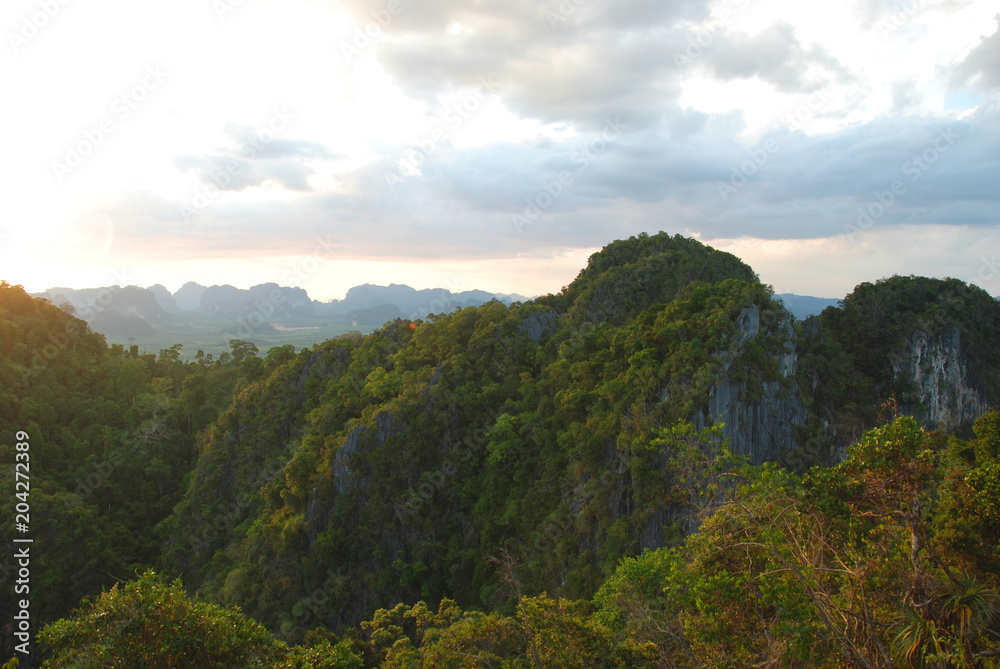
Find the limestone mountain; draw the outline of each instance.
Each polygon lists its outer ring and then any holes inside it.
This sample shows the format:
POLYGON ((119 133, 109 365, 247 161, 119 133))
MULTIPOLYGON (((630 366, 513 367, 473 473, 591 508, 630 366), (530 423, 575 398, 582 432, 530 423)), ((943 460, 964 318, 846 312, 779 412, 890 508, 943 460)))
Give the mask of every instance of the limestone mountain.
MULTIPOLYGON (((965 311, 983 308, 977 288, 954 287, 966 304, 887 298, 881 292, 910 291, 906 279, 866 286, 820 316, 799 324, 745 263, 693 240, 661 233, 613 243, 591 259, 576 281, 558 293, 520 305, 488 304, 429 319, 391 322, 368 336, 342 337, 302 353, 243 391, 205 436, 187 495, 164 527, 166 562, 210 599, 244 606, 254 617, 294 638, 315 623, 335 629, 352 626, 371 610, 395 602, 454 597, 464 604, 490 608, 502 601, 506 577, 488 566, 484 556, 514 556, 514 574, 524 590, 589 598, 624 556, 675 544, 693 527, 695 515, 678 459, 691 435, 706 429, 752 462, 779 461, 797 469, 835 460, 848 433, 875 425, 898 383, 892 355, 902 356, 901 373, 930 349, 907 344, 932 313, 941 313, 940 332, 959 327, 966 380, 993 368, 992 355, 983 345, 995 331, 995 317, 965 311), (223 528, 205 525, 202 500, 212 498, 227 516, 223 528), (690 425, 672 441, 656 437, 666 428, 690 425), (869 322, 859 317, 863 305, 880 305, 869 322)), ((963 426, 997 399, 991 385, 977 382, 983 401, 953 416, 963 426)), ((941 415, 917 393, 897 409, 941 415)), ((920 280, 928 295, 941 288, 934 280, 920 280)), ((949 371, 933 383, 950 383, 949 371)))

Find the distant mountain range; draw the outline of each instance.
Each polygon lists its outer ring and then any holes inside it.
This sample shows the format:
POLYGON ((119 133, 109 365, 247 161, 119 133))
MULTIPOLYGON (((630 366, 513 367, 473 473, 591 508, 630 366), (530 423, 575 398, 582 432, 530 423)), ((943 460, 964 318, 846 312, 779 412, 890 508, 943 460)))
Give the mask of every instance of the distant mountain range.
POLYGON ((477 306, 496 299, 508 304, 529 299, 519 295, 494 294, 476 289, 455 293, 443 288, 418 290, 406 285, 392 284, 385 286, 366 284, 351 288, 344 299, 322 302, 311 299, 306 290, 266 282, 244 290, 228 285, 203 286, 194 282, 187 282, 173 295, 160 283, 144 289, 136 286, 77 289, 57 287, 32 296, 46 298, 58 305, 70 304, 79 316, 89 321, 111 312, 144 320, 151 326, 173 322, 178 315, 185 314, 240 317, 256 311, 266 312, 266 316, 273 319, 304 318, 327 315, 349 315, 375 309, 392 317, 421 318, 431 313, 445 313, 467 306, 477 306))
POLYGON ((796 319, 804 320, 810 316, 817 315, 830 306, 838 306, 841 300, 839 299, 796 295, 787 294, 775 294, 775 297, 781 300, 786 308, 794 315, 796 319))
POLYGON ((228 285, 205 286, 189 281, 174 293, 158 284, 145 288, 136 286, 77 289, 57 287, 32 296, 46 298, 86 321, 112 343, 135 344, 149 351, 179 343, 191 349, 225 349, 232 338, 251 340, 261 348, 288 343, 298 346, 310 345, 351 330, 369 332, 395 318, 418 319, 496 300, 508 304, 530 299, 519 295, 496 294, 480 290, 472 290, 455 293, 443 288, 418 290, 406 285, 392 284, 385 286, 366 284, 351 288, 344 299, 323 302, 311 299, 305 289, 267 283, 243 289, 228 285))

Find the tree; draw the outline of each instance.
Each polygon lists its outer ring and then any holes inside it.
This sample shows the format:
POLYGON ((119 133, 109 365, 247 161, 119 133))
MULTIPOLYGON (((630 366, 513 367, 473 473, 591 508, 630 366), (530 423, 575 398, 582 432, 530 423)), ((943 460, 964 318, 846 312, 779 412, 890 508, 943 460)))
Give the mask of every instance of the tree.
POLYGON ((229 341, 232 358, 235 363, 241 364, 246 360, 258 356, 259 350, 257 346, 251 342, 238 339, 233 339, 229 341))
POLYGON ((190 667, 228 669, 235 667, 270 669, 281 664, 286 653, 284 646, 263 627, 245 616, 237 609, 225 609, 189 598, 178 581, 169 583, 152 571, 147 571, 137 580, 124 585, 118 584, 86 603, 69 618, 56 621, 44 627, 39 633, 39 639, 52 655, 43 666, 47 669, 95 669, 99 668, 144 669, 168 669, 190 667))

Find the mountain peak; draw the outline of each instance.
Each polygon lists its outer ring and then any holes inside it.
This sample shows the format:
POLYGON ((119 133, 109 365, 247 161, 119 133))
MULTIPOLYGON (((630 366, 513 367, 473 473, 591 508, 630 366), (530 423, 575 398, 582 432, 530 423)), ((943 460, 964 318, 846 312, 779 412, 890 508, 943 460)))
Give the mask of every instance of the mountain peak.
POLYGON ((570 314, 574 319, 595 322, 623 322, 653 304, 669 302, 682 288, 695 281, 714 282, 732 279, 753 283, 760 281, 753 270, 736 256, 713 248, 695 239, 661 232, 655 235, 642 234, 611 243, 590 257, 588 264, 571 284, 563 289, 560 294, 540 300, 556 309, 570 314))

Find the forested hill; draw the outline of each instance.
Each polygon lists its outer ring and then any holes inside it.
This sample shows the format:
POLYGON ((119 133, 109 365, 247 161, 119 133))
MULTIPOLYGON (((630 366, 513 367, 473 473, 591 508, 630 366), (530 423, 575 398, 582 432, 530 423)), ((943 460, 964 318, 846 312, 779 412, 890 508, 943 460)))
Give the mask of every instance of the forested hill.
MULTIPOLYGON (((151 357, 105 345, 80 322, 6 284, 0 288, 3 375, 23 379, 2 397, 3 430, 29 430, 37 475, 33 504, 51 532, 38 567, 47 585, 37 601, 46 622, 65 616, 81 597, 152 566, 209 602, 238 607, 282 639, 339 660, 309 664, 303 649, 290 666, 501 666, 690 666, 730 661, 822 664, 823 658, 876 667, 899 660, 887 629, 918 603, 966 577, 988 600, 998 574, 993 502, 974 502, 1000 484, 995 466, 1000 360, 995 345, 1000 306, 980 289, 957 282, 900 276, 860 286, 838 307, 799 324, 741 260, 690 239, 660 233, 609 244, 561 293, 521 304, 490 303, 429 320, 394 320, 369 336, 346 335, 299 353, 286 346, 260 356, 253 345, 236 340, 223 360, 183 363, 174 348, 151 357), (78 331, 53 342, 52 358, 31 357, 68 324, 78 331)), ((130 638, 122 627, 102 642, 89 617, 124 606, 131 601, 121 588, 50 630, 47 644, 58 660, 91 634, 100 647, 130 638)), ((943 647, 969 655, 993 647, 987 638, 949 638, 944 612, 925 607, 912 614, 939 627, 943 647)), ((175 597, 163 581, 146 576, 130 596, 175 597)), ((291 652, 274 639, 261 646, 262 667, 291 652)), ((222 612, 201 612, 208 626, 222 612)))

